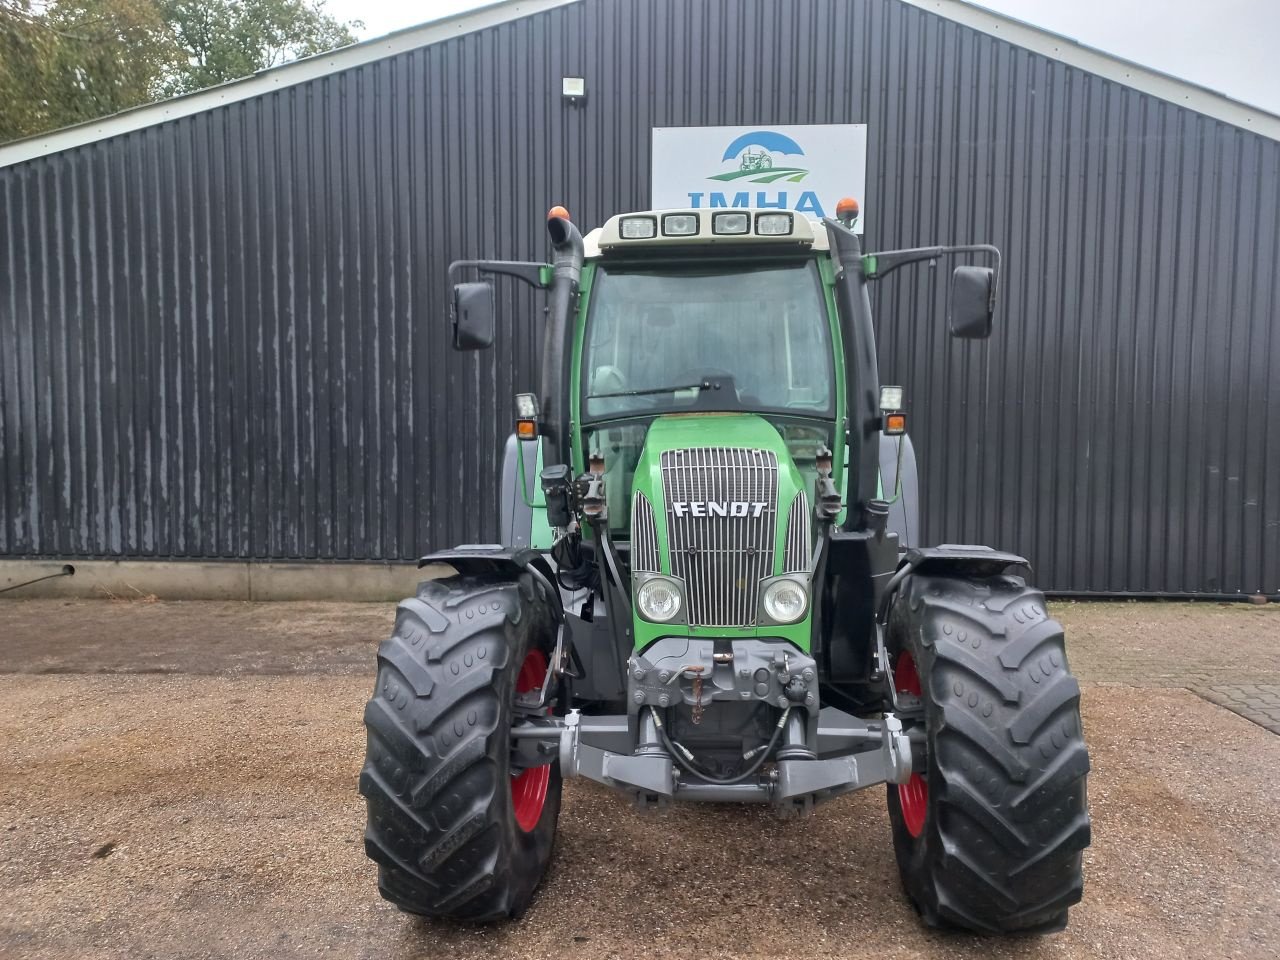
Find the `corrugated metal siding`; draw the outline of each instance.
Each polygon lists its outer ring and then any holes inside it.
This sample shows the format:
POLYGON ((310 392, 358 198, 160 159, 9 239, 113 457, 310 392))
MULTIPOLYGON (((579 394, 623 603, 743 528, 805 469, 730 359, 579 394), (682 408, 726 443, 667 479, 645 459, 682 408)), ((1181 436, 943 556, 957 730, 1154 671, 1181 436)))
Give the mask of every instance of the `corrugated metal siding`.
POLYGON ((1280 352, 1271 341, 1280 308, 1280 145, 889 0, 591 0, 174 122, 0 171, 0 554, 195 557, 410 558, 429 548, 493 536, 497 451, 511 419, 511 392, 533 385, 541 303, 507 285, 497 349, 467 356, 448 350, 444 265, 457 256, 542 256, 542 211, 564 201, 583 225, 648 204, 649 132, 652 126, 868 122, 867 239, 872 249, 932 242, 994 241, 1005 251, 1006 275, 996 335, 985 345, 946 337, 944 284, 924 270, 896 274, 877 288, 883 381, 905 383, 923 477, 925 539, 995 543, 1030 555, 1043 585, 1059 590, 1211 592, 1280 591, 1280 352), (569 108, 558 95, 562 75, 587 77, 587 103, 569 108))

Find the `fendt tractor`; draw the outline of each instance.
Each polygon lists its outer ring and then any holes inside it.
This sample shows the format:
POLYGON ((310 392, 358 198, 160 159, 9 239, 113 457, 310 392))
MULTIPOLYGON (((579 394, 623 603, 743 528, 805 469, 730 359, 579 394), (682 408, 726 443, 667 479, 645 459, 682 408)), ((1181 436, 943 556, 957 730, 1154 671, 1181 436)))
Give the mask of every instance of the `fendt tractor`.
POLYGON ((1062 629, 1026 580, 1024 558, 983 546, 919 544, 917 476, 902 387, 880 385, 868 287, 904 265, 957 257, 949 292, 949 332, 963 339, 990 335, 1000 267, 999 250, 987 245, 941 246, 863 254, 851 199, 821 223, 779 209, 664 210, 617 215, 584 238, 561 207, 547 216, 553 262, 460 261, 451 265, 453 346, 466 351, 492 346, 495 332, 495 283, 519 280, 548 291, 538 392, 514 396, 514 426, 501 467, 500 544, 462 546, 423 557, 429 578, 398 609, 394 633, 379 649, 376 688, 365 715, 369 747, 359 786, 367 801, 366 849, 378 866, 381 895, 407 912, 480 922, 519 916, 526 910, 551 859, 564 779, 583 776, 621 792, 642 810, 684 801, 768 804, 788 818, 850 791, 885 784, 894 847, 905 891, 926 924, 992 933, 1056 931, 1082 893, 1082 851, 1091 840, 1078 684, 1068 670, 1062 629))

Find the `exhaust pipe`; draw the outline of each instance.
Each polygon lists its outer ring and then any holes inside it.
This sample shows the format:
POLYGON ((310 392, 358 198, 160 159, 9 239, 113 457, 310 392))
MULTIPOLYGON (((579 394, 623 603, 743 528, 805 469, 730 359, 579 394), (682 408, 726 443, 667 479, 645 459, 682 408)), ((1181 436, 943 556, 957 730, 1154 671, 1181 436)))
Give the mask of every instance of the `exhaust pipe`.
POLYGON ((568 397, 573 386, 568 382, 569 361, 572 351, 572 317, 577 305, 584 254, 583 240, 579 231, 561 208, 555 208, 548 217, 547 226, 553 249, 553 274, 548 319, 544 335, 540 391, 540 399, 544 420, 544 439, 543 462, 547 465, 570 462, 568 397))

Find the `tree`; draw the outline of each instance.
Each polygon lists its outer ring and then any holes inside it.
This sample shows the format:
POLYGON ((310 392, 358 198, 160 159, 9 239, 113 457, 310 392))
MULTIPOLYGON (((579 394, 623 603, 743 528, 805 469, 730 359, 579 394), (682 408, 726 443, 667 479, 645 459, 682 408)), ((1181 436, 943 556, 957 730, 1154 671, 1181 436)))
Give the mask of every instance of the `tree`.
POLYGON ((0 101, 0 141, 115 113, 151 99, 159 79, 180 64, 179 52, 153 0, 70 0, 41 6, 28 0, 0 0, 0 87, 6 94, 0 101))
POLYGON ((0 89, 8 94, 0 99, 0 142, 48 127, 48 106, 46 102, 49 67, 58 38, 44 27, 26 0, 3 0, 0 4, 0 89))
POLYGON ((341 23, 323 11, 323 0, 0 0, 0 142, 88 120, 166 97, 243 77, 293 58, 320 53, 354 41, 359 22, 341 23))
POLYGON ((359 22, 341 23, 324 12, 322 0, 172 0, 163 0, 163 11, 177 42, 187 56, 187 64, 164 82, 163 90, 170 95, 188 92, 248 75, 293 59, 320 53, 356 41, 350 27, 360 27, 359 22))

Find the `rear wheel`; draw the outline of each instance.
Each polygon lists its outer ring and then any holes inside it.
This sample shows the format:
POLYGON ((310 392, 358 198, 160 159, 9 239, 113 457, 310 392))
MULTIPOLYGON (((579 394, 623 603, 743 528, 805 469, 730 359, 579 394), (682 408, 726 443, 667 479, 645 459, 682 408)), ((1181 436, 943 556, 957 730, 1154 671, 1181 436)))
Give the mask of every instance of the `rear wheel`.
POLYGON ((973 578, 910 576, 895 602, 888 633, 895 686, 908 727, 912 716, 925 732, 926 761, 905 785, 890 785, 888 800, 896 853, 905 889, 925 921, 933 926, 956 926, 980 932, 1044 932, 1064 927, 1068 910, 1082 895, 1082 853, 1091 838, 1084 783, 1089 766, 1079 714, 1079 686, 1068 670, 1061 626, 1047 616, 1043 595, 1015 577, 973 578))
POLYGON ((385 898, 408 912, 467 920, 491 920, 522 915, 549 863, 563 787, 557 763, 517 770, 512 767, 510 728, 516 719, 516 701, 536 700, 546 678, 553 627, 548 614, 532 585, 465 577, 423 583, 416 597, 400 603, 394 633, 379 649, 377 686, 364 714, 369 745, 359 787, 367 802, 366 852, 379 864, 379 890, 385 898))

